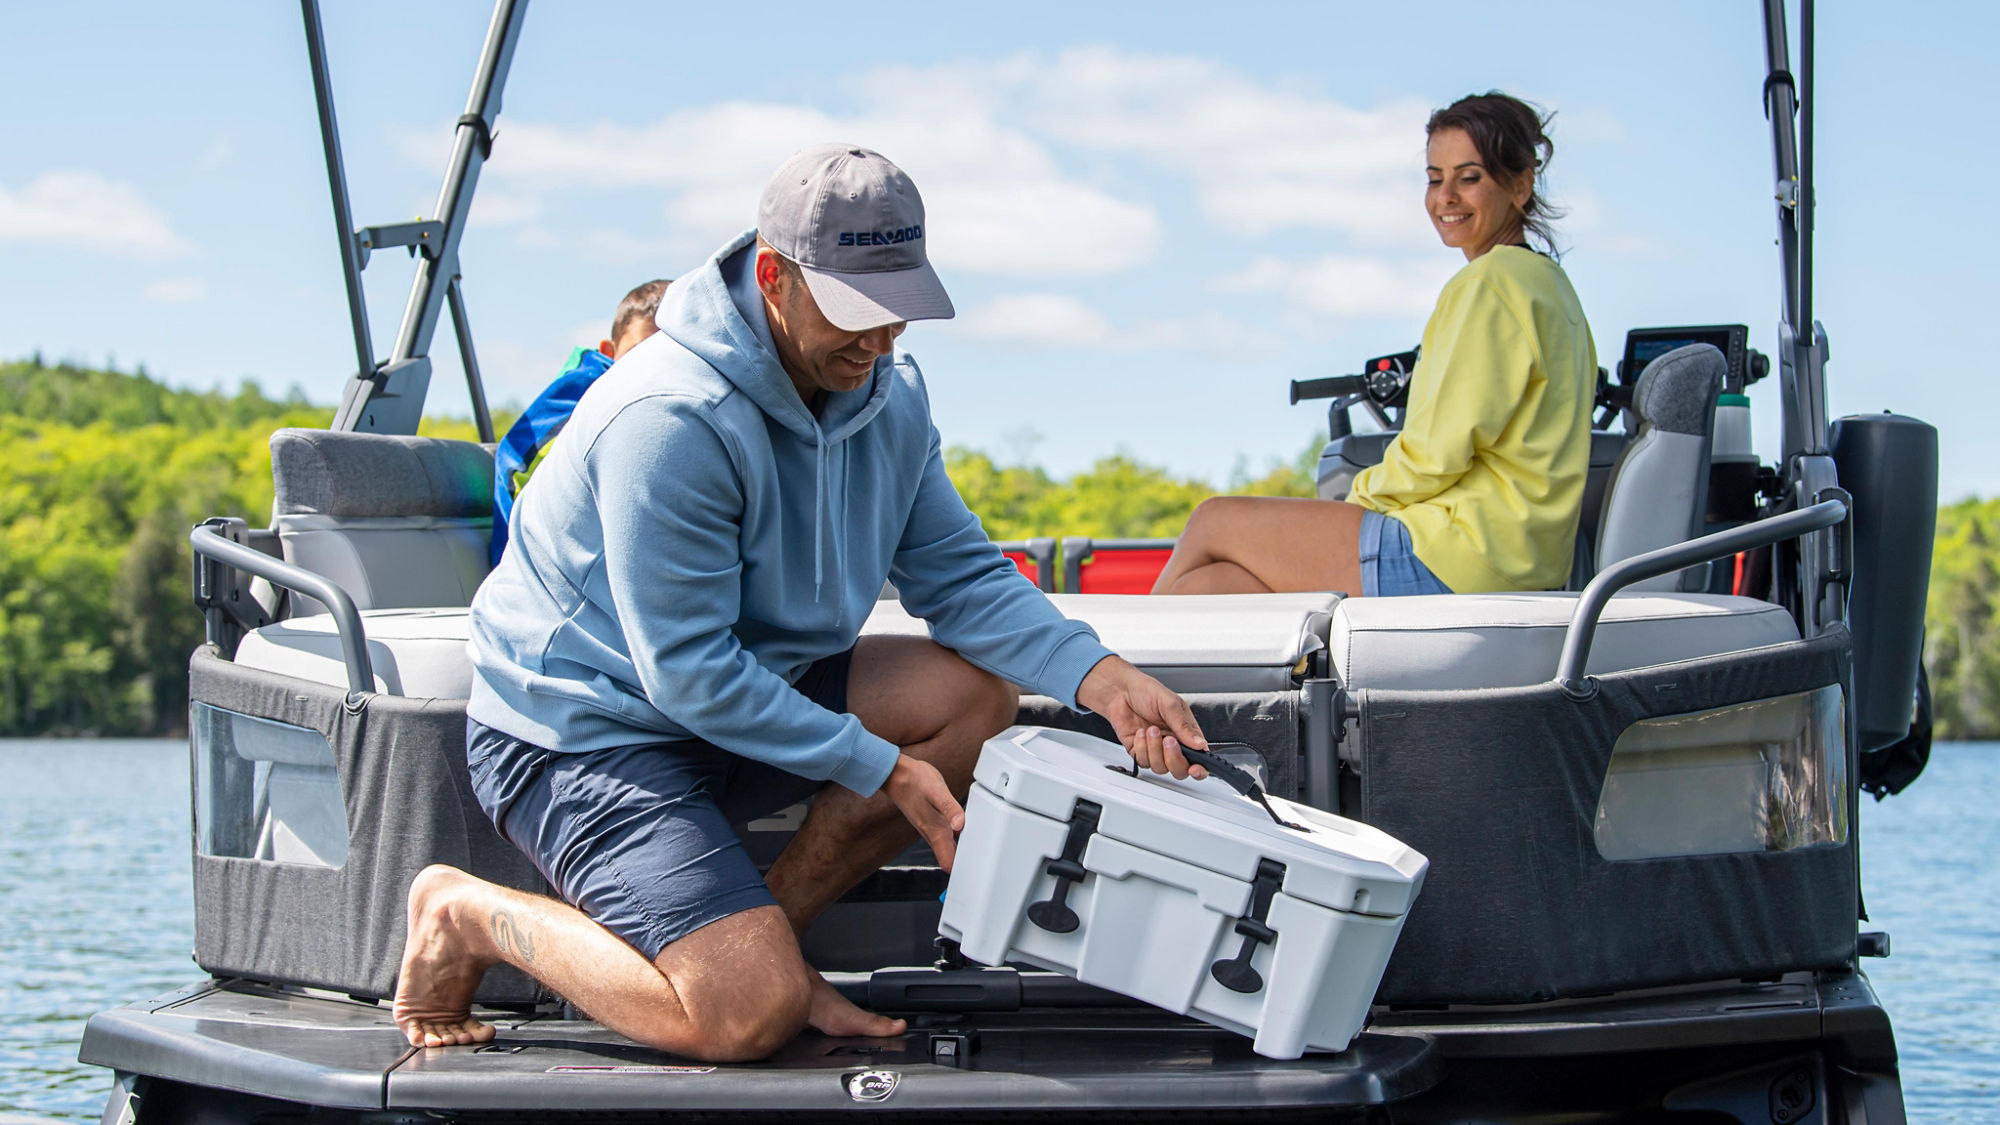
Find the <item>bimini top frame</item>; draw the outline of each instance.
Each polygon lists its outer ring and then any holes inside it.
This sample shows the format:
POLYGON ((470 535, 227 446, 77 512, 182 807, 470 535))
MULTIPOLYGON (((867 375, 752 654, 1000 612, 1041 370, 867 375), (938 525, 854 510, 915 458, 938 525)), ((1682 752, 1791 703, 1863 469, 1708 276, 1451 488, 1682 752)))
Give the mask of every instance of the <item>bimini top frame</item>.
POLYGON ((317 0, 301 1, 357 363, 356 375, 347 383, 331 429, 414 434, 420 421, 431 373, 430 346, 442 312, 449 306, 480 440, 495 440, 463 298, 458 252, 481 169, 490 152, 504 86, 526 14, 527 0, 497 0, 465 111, 459 120, 434 219, 357 229, 353 226, 317 0), (418 260, 416 274, 394 346, 386 360, 375 361, 361 276, 373 251, 406 246, 418 260))

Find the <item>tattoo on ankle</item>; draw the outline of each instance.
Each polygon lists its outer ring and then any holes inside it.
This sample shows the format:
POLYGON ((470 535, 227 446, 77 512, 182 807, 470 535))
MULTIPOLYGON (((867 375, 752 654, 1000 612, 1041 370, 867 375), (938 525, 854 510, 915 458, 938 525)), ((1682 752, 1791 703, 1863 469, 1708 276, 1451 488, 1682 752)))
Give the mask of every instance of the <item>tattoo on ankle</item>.
POLYGON ((535 958, 533 935, 524 923, 518 923, 510 912, 504 909, 494 910, 490 918, 491 931, 496 944, 504 955, 510 952, 517 954, 522 961, 532 963, 535 958))

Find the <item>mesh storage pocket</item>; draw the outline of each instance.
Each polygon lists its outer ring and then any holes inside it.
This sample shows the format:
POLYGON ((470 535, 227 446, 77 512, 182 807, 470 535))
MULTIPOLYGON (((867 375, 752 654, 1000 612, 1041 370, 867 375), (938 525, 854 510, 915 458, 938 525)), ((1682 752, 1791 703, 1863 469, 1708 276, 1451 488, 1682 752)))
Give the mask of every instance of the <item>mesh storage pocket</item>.
POLYGON ((1847 837, 1847 783, 1845 767, 1845 695, 1836 684, 1811 691, 1634 723, 1620 735, 1614 747, 1597 808, 1594 837, 1599 853, 1611 861, 1745 852, 1780 851, 1844 843, 1847 837))
POLYGON ((1359 722, 1353 754, 1362 819, 1424 853, 1433 865, 1384 976, 1378 1003, 1511 1003, 1841 966, 1853 959, 1858 899, 1841 693, 1850 676, 1851 639, 1838 625, 1814 639, 1596 676, 1597 695, 1578 702, 1552 684, 1471 691, 1358 690, 1359 722), (1623 746, 1634 761, 1679 762, 1680 772, 1625 766, 1613 777, 1614 749, 1623 746), (1679 813, 1700 814, 1692 829, 1673 822, 1679 813), (1698 852, 1673 835, 1684 831, 1702 847, 1698 852), (1611 858, 1623 848, 1652 857, 1611 858))
POLYGON ((271 720, 255 718, 197 702, 191 706, 190 725, 194 770, 194 812, 197 846, 203 856, 229 857, 337 868, 345 864, 349 845, 345 806, 333 752, 322 732, 271 720))

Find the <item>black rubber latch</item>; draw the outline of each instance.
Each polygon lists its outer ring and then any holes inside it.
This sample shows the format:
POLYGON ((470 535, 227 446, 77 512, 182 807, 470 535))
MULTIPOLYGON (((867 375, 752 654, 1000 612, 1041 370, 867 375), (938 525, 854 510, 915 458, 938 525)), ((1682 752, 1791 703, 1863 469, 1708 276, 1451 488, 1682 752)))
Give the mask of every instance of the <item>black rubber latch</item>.
POLYGON ((1252 994, 1261 990, 1266 982, 1250 964, 1257 945, 1276 941, 1277 932, 1265 922, 1272 900, 1281 886, 1286 867, 1269 859, 1260 859, 1256 876, 1253 882, 1251 912, 1235 922, 1234 931, 1245 939, 1236 957, 1215 961, 1210 968, 1211 975, 1219 983, 1237 993, 1252 994))
POLYGON ((1089 839, 1097 830, 1102 810, 1100 804, 1080 799, 1075 802, 1069 822, 1068 834, 1060 857, 1049 861, 1044 870, 1057 880, 1049 898, 1029 905, 1026 916, 1032 923, 1049 932, 1063 934, 1074 932, 1080 924, 1080 918, 1065 901, 1072 886, 1081 882, 1087 873, 1080 861, 1089 839))

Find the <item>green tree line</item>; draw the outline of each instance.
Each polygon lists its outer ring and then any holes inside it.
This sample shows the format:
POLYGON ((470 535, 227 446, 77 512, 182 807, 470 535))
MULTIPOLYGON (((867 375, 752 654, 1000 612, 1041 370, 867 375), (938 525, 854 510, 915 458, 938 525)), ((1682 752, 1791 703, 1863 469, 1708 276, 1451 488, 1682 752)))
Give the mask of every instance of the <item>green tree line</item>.
MULTIPOLYGON (((233 394, 172 389, 145 374, 34 359, 0 365, 0 736, 52 734, 163 735, 185 728, 187 658, 204 633, 191 601, 188 528, 210 515, 237 515, 262 524, 272 503, 268 437, 279 426, 324 426, 332 413, 297 394, 274 400, 249 381, 233 394)), ((1219 487, 1120 453, 1064 479, 1032 466, 1001 464, 984 452, 954 447, 946 456, 950 475, 996 540, 1065 534, 1143 538, 1176 535, 1197 503, 1219 492, 1310 496, 1318 440, 1258 475, 1241 468, 1219 487)), ((1941 510, 1930 599, 1927 650, 1940 731, 1946 737, 2000 737, 2000 572, 1993 555, 2000 538, 2000 501, 1970 501, 1941 510)), ((469 440, 473 428, 465 420, 431 419, 423 432, 469 440)))

